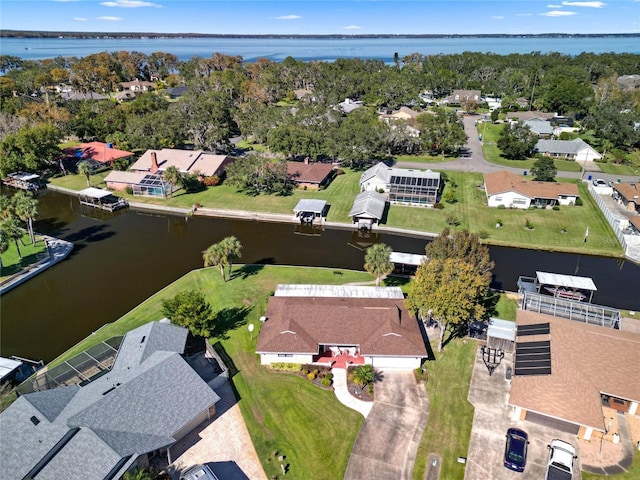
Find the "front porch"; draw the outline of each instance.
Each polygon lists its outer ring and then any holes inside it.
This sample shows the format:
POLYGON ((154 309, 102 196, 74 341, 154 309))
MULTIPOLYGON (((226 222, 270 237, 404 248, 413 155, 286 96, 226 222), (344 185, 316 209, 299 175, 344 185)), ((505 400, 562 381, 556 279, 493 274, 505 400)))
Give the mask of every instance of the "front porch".
POLYGON ((359 354, 357 349, 349 351, 349 349, 343 348, 336 351, 328 350, 317 355, 313 356, 313 363, 327 364, 332 368, 347 368, 347 365, 365 365, 365 357, 359 354))

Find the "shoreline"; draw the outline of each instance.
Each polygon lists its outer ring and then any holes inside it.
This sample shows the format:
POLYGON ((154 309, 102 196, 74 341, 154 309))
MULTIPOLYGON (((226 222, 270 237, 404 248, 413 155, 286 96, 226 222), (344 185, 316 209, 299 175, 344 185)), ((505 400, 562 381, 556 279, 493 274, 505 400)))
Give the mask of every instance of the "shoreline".
MULTIPOLYGON (((153 204, 133 202, 128 201, 130 208, 184 216, 195 216, 217 218, 227 218, 261 222, 296 224, 300 222, 291 215, 274 213, 227 209, 219 209, 203 207, 193 208, 184 208, 153 204)), ((578 252, 571 249, 549 248, 542 246, 526 246, 505 242, 487 242, 481 239, 481 243, 488 246, 504 247, 525 250, 544 251, 552 253, 565 253, 610 258, 621 258, 635 263, 634 259, 630 258, 622 252, 618 255, 585 251, 578 252)), ((377 225, 371 232, 376 233, 385 233, 420 238, 432 239, 438 237, 439 233, 398 228, 377 225)), ((338 222, 325 222, 321 226, 335 229, 357 231, 355 224, 338 222)), ((48 184, 50 190, 78 197, 78 192, 64 187, 48 184)))

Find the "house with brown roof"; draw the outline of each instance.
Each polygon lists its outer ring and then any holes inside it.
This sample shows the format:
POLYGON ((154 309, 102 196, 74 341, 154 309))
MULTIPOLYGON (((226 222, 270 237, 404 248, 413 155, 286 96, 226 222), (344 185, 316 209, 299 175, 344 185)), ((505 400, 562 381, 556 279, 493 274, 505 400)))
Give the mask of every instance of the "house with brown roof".
POLYGON ((351 364, 371 364, 376 368, 406 370, 418 368, 427 357, 426 339, 415 316, 409 313, 404 304, 404 297, 399 287, 342 286, 318 285, 278 285, 274 294, 268 301, 256 348, 263 365, 279 362, 298 363, 332 363, 336 357, 347 355, 351 364))
POLYGON ((638 353, 640 349, 640 335, 633 333, 554 317, 529 311, 518 310, 516 322, 516 340, 515 373, 511 381, 511 389, 508 403, 512 408, 512 420, 550 424, 588 440, 594 431, 604 432, 606 428, 603 405, 633 415, 637 414, 640 401, 640 370, 638 366, 638 353), (550 373, 538 374, 526 372, 528 359, 519 359, 518 348, 535 342, 549 351, 548 362, 550 373), (542 334, 531 335, 531 327, 542 334), (519 362, 524 373, 518 374, 519 362))
POLYGON ((481 95, 481 90, 454 90, 449 96, 444 99, 443 103, 458 104, 471 100, 481 104, 482 100, 481 95))
POLYGON ((614 183, 613 187, 614 193, 614 198, 626 206, 627 209, 631 211, 636 211, 640 212, 640 183, 614 183))
POLYGON ((629 223, 632 230, 636 235, 640 235, 640 215, 636 215, 638 216, 634 216, 629 219, 629 223))
POLYGON ((89 161, 95 168, 112 166, 116 160, 125 158, 127 159, 132 157, 134 153, 115 148, 113 144, 94 141, 92 142, 79 144, 65 149, 64 152, 67 158, 74 158, 77 162, 84 161, 89 161))
POLYGON ((571 205, 575 203, 579 195, 577 184, 552 182, 530 181, 526 180, 519 176, 507 171, 497 171, 483 175, 488 207, 497 207, 501 205, 507 208, 514 208, 527 209, 531 206, 549 207, 555 205, 571 205))
POLYGON ((299 188, 304 188, 314 190, 327 186, 335 176, 335 170, 333 164, 319 163, 309 163, 308 159, 302 162, 287 161, 287 177, 299 188))
POLYGON ((155 83, 147 81, 140 81, 138 78, 133 81, 127 82, 122 82, 119 84, 122 89, 134 92, 138 91, 138 92, 142 91, 143 92, 151 90, 155 87, 155 83))
POLYGON ((518 122, 516 121, 524 122, 528 120, 536 118, 542 120, 551 120, 556 115, 553 113, 537 111, 519 111, 517 112, 508 112, 506 116, 506 120, 511 121, 518 122))
POLYGON ((221 176, 226 165, 234 160, 230 157, 200 150, 185 150, 164 148, 160 150, 147 150, 129 169, 135 172, 146 172, 154 174, 158 173, 162 174, 168 168, 172 166, 178 169, 181 173, 196 174, 204 177, 216 175, 221 176))

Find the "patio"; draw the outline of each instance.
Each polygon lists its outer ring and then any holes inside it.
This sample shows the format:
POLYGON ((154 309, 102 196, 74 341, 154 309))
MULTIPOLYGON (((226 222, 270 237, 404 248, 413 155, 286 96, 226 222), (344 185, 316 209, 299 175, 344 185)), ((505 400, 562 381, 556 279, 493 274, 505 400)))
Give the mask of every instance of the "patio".
POLYGON ((347 368, 347 365, 365 365, 365 357, 358 354, 356 349, 350 350, 345 348, 334 351, 329 350, 317 356, 314 356, 314 363, 328 364, 333 368, 347 368))

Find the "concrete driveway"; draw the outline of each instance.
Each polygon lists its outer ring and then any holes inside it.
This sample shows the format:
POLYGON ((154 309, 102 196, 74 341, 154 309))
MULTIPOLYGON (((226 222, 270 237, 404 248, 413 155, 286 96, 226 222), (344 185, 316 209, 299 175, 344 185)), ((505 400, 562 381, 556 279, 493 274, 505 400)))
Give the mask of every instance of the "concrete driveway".
POLYGON ((387 372, 382 372, 383 379, 375 383, 375 399, 374 404, 355 441, 344 478, 346 480, 408 479, 412 478, 413 467, 418 445, 427 421, 428 411, 427 397, 423 387, 416 384, 413 372, 387 372))
MULTIPOLYGON (((508 398, 509 384, 505 377, 506 365, 512 365, 512 355, 507 353, 501 364, 490 377, 478 348, 468 397, 475 409, 468 455, 465 471, 465 480, 490 480, 544 479, 548 454, 547 445, 556 437, 577 446, 575 435, 530 422, 513 422, 510 418, 510 409, 507 404, 508 398), (519 428, 528 433, 529 443, 526 467, 524 473, 516 473, 505 468, 503 464, 506 431, 511 427, 519 428)), ((576 471, 573 480, 580 480, 579 465, 575 465, 576 471)))

